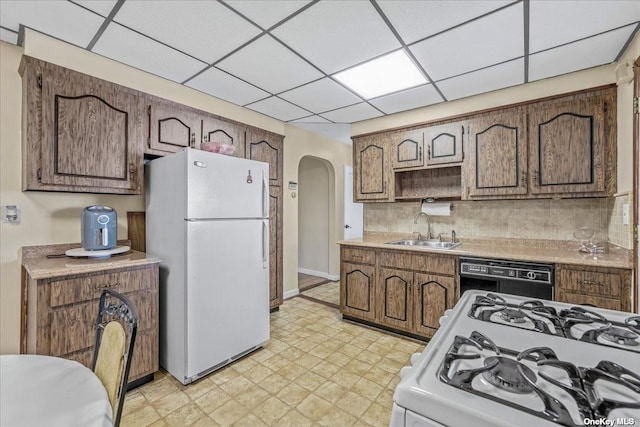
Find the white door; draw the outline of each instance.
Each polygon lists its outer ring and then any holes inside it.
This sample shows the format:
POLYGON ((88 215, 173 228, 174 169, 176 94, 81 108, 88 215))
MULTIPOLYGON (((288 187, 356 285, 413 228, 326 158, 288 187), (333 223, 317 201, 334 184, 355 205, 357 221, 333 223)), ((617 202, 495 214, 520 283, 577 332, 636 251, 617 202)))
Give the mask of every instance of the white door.
POLYGON ((359 238, 363 236, 363 203, 353 203, 353 168, 350 166, 344 166, 344 232, 343 237, 346 241, 348 239, 359 238))
POLYGON ((255 161, 190 149, 187 153, 187 218, 197 219, 218 218, 263 218, 269 216, 269 203, 268 164, 255 161))
POLYGON ((191 378, 269 339, 269 253, 268 236, 269 225, 267 220, 214 220, 210 221, 187 221, 187 295, 186 299, 187 347, 185 377, 191 378))

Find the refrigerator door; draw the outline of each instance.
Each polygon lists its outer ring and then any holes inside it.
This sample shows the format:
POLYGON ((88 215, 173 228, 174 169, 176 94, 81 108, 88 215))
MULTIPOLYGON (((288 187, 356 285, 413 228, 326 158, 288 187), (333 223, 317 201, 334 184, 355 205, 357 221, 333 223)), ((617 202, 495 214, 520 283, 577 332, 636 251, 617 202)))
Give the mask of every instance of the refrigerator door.
POLYGON ((267 220, 215 220, 211 221, 186 221, 187 235, 187 314, 187 356, 185 374, 186 378, 192 378, 268 340, 269 336, 269 276, 268 253, 264 254, 263 248, 269 245, 262 240, 269 237, 262 231, 269 226, 267 220))
POLYGON ((197 219, 222 218, 266 218, 269 214, 268 164, 261 162, 238 158, 191 149, 187 149, 187 189, 187 211, 186 218, 197 219))

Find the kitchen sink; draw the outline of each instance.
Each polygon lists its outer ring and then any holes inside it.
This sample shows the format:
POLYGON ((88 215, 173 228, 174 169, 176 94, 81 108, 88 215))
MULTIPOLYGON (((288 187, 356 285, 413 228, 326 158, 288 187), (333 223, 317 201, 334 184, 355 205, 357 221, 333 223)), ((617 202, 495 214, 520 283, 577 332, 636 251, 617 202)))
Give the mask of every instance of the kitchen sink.
POLYGON ((438 240, 398 240, 396 241, 386 242, 386 244, 409 246, 421 247, 439 249, 452 249, 460 245, 462 243, 458 242, 453 243, 451 242, 442 242, 438 240))

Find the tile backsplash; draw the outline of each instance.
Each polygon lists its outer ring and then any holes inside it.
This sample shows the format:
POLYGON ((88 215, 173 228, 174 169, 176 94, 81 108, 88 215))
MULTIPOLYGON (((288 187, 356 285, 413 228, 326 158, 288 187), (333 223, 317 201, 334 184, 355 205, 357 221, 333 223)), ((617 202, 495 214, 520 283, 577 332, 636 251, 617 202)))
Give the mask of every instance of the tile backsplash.
MULTIPOLYGON (((575 199, 506 200, 494 201, 453 201, 454 208, 450 216, 431 216, 432 232, 435 237, 440 233, 449 234, 453 228, 460 238, 473 238, 492 237, 560 240, 574 240, 573 233, 578 227, 589 227, 595 230, 595 238, 600 241, 608 241, 626 248, 632 248, 631 226, 622 224, 622 204, 629 202, 629 195, 625 193, 617 197, 605 198, 575 199)), ((414 219, 420 209, 420 202, 399 202, 395 203, 369 203, 364 205, 364 231, 410 233, 415 231, 425 234, 427 230, 426 218, 420 217, 416 225, 414 219)))

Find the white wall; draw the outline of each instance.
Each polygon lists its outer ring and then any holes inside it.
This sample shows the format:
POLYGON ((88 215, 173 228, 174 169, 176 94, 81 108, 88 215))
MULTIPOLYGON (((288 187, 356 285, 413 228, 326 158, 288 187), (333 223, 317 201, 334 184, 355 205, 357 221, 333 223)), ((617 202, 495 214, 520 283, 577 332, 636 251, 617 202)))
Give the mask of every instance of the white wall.
POLYGON ((329 204, 330 200, 329 183, 329 171, 327 165, 320 160, 310 156, 306 156, 301 159, 299 166, 298 179, 298 263, 298 268, 328 274, 329 266, 329 204))

